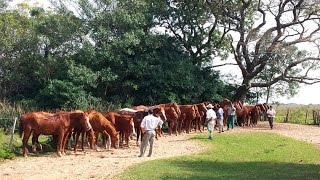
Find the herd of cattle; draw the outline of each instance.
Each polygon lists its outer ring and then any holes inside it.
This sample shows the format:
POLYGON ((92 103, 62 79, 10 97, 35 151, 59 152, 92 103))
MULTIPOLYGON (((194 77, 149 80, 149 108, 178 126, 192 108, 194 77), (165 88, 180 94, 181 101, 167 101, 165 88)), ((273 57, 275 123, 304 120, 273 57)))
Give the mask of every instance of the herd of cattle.
MULTIPOLYGON (((104 143, 109 150, 110 147, 117 148, 126 146, 129 147, 129 140, 132 135, 136 136, 136 141, 138 146, 142 135, 141 133, 140 124, 144 116, 148 114, 148 110, 152 109, 155 115, 158 115, 162 120, 168 124, 168 132, 171 136, 172 132, 177 135, 184 132, 189 133, 192 129, 202 132, 205 128, 205 122, 207 106, 210 102, 187 105, 179 105, 176 103, 161 104, 153 106, 144 106, 142 105, 130 108, 121 109, 115 112, 110 112, 102 113, 94 110, 82 111, 78 110, 70 112, 61 111, 56 113, 40 112, 34 112, 23 114, 20 118, 20 124, 19 131, 21 138, 23 133, 22 144, 23 155, 26 157, 29 153, 27 148, 29 138, 32 134, 32 151, 43 148, 38 140, 39 135, 53 135, 56 145, 56 151, 59 157, 65 154, 65 146, 68 139, 72 136, 75 140, 74 151, 76 151, 77 144, 80 133, 82 136, 82 150, 85 137, 87 137, 91 148, 96 149, 99 135, 101 133, 103 137, 104 143)), ((236 113, 237 125, 242 126, 256 126, 259 117, 267 112, 268 104, 261 104, 245 106, 239 101, 233 103, 236 109, 236 113)), ((232 102, 228 99, 224 99, 219 103, 214 105, 215 109, 219 106, 224 109, 223 121, 225 126, 227 119, 227 106, 232 102)), ((161 136, 162 132, 160 126, 157 130, 157 135, 161 136)))

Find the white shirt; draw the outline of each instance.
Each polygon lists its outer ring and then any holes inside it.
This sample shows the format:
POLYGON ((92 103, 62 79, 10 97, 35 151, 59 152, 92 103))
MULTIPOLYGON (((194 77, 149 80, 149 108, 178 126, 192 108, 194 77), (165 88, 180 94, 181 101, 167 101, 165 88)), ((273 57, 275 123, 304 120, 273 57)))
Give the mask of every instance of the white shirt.
POLYGON ((268 109, 267 112, 267 116, 270 117, 275 117, 276 112, 275 111, 274 109, 268 109))
POLYGON ((211 118, 214 119, 216 119, 216 114, 214 110, 212 109, 208 109, 206 113, 206 118, 207 120, 211 118))
POLYGON ((142 129, 143 127, 145 131, 151 130, 155 130, 157 127, 158 126, 162 126, 163 122, 160 118, 153 116, 155 115, 150 114, 146 116, 145 116, 142 121, 140 126, 142 129))

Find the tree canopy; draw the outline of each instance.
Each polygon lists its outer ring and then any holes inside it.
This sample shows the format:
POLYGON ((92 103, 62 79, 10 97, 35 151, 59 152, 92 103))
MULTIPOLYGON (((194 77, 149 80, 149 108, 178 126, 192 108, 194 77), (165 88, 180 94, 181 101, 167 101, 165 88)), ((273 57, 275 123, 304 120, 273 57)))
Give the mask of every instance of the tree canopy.
POLYGON ((81 108, 86 109, 109 103, 119 106, 127 106, 144 104, 150 105, 175 101, 182 104, 193 103, 210 100, 216 102, 224 98, 236 100, 252 100, 251 88, 272 88, 277 93, 296 94, 300 83, 319 83, 319 78, 309 74, 319 67, 319 55, 300 48, 310 43, 318 51, 319 15, 319 6, 316 1, 292 0, 275 1, 245 0, 219 0, 193 1, 168 0, 164 1, 142 0, 101 0, 95 1, 85 0, 63 1, 52 0, 55 9, 51 10, 22 4, 16 9, 6 9, 6 1, 0 1, 0 86, 0 97, 15 101, 19 101, 34 107, 47 108, 81 108), (234 64, 241 70, 242 80, 241 84, 225 84, 215 67, 223 65, 229 54, 233 55, 234 64), (221 60, 221 64, 215 65, 211 62, 221 60))

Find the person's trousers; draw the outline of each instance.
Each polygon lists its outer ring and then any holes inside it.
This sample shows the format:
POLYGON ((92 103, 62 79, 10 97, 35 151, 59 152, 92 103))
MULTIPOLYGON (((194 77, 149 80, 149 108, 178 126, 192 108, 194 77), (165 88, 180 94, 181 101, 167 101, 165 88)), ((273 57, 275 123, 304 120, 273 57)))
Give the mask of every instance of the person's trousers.
POLYGON ((234 127, 234 121, 235 115, 228 115, 227 122, 227 127, 228 129, 231 128, 233 129, 234 127))
POLYGON ((211 139, 212 141, 213 137, 213 133, 214 127, 215 123, 214 125, 214 120, 209 120, 207 126, 207 127, 209 134, 209 139, 211 139))
POLYGON ((224 125, 223 124, 223 119, 221 118, 222 119, 217 119, 217 123, 219 130, 219 132, 222 132, 223 130, 224 125))
POLYGON ((147 130, 149 131, 145 131, 144 135, 143 133, 142 142, 140 148, 140 156, 144 156, 144 154, 146 150, 148 143, 150 144, 149 152, 148 156, 151 156, 153 151, 153 147, 155 134, 155 130, 147 130))
POLYGON ((273 128, 273 119, 275 118, 271 117, 268 117, 269 125, 272 130, 273 128))

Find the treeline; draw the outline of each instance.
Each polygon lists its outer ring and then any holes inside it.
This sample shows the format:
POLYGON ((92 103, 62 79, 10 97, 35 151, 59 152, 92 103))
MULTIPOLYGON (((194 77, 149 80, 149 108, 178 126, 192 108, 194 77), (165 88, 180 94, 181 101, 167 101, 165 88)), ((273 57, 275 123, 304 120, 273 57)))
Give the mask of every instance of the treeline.
MULTIPOLYGON (((203 35, 189 44, 183 43, 180 38, 188 38, 161 32, 163 21, 159 20, 173 12, 161 3, 145 0, 134 1, 124 0, 109 4, 101 1, 99 6, 90 6, 89 1, 79 1, 78 8, 72 11, 61 4, 54 12, 22 4, 15 10, 2 10, 0 16, 0 98, 32 107, 48 109, 61 108, 74 108, 85 109, 112 104, 116 106, 149 105, 175 101, 180 104, 193 103, 204 101, 219 101, 224 97, 231 98, 236 88, 225 84, 221 80, 219 73, 207 67, 212 58, 221 56, 229 50, 222 43, 218 46, 208 43, 208 48, 196 55, 185 49, 191 48, 211 35, 203 35)), ((184 26, 177 22, 176 26, 184 26)), ((190 16, 190 22, 195 17, 190 16)), ((185 25, 186 30, 191 26, 185 25)))

